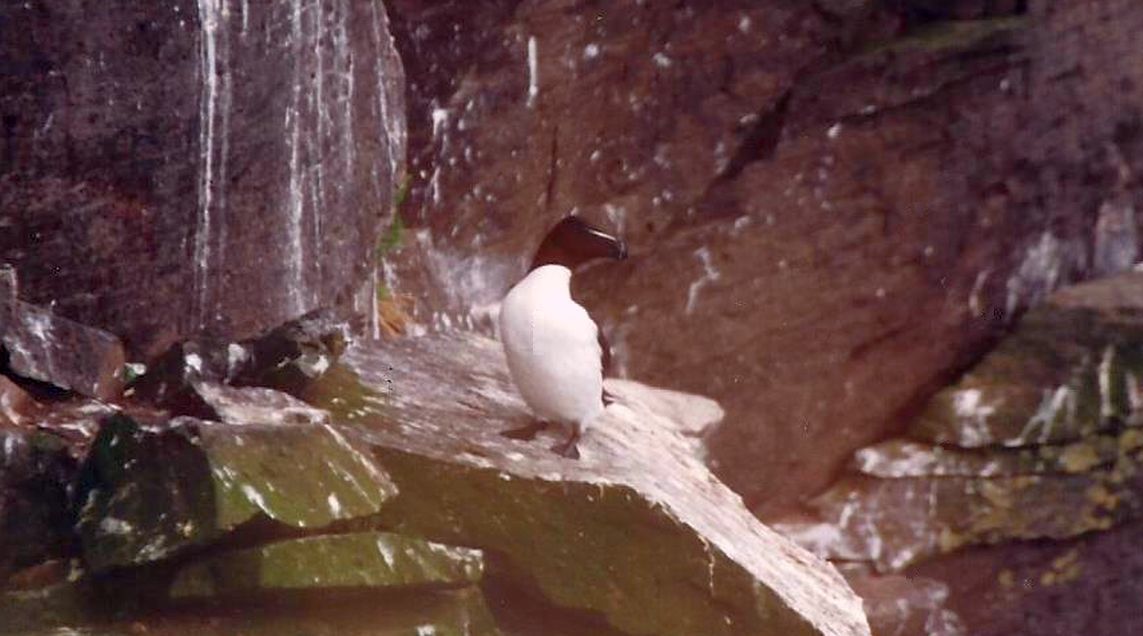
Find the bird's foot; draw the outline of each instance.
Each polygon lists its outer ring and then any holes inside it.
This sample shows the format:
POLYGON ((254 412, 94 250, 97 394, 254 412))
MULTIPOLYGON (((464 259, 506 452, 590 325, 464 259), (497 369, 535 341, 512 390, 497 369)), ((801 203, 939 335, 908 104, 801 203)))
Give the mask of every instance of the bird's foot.
POLYGON ((538 419, 525 426, 517 428, 501 431, 499 435, 512 439, 527 441, 531 441, 541 432, 551 426, 550 422, 538 419))
POLYGON ((579 459, 580 456, 577 445, 582 433, 582 427, 578 424, 573 424, 571 433, 566 441, 552 447, 552 450, 563 457, 571 459, 579 459))
POLYGON ((556 445, 551 448, 552 451, 565 458, 578 460, 580 456, 576 442, 565 442, 556 445))

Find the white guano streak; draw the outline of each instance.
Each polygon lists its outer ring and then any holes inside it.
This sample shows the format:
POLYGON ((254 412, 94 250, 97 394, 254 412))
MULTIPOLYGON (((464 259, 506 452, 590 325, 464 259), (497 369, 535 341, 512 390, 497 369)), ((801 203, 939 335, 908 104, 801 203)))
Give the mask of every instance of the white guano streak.
POLYGON ((216 241, 221 244, 221 237, 215 237, 216 227, 222 228, 215 216, 225 208, 225 165, 228 146, 229 111, 231 99, 231 75, 229 65, 226 27, 230 11, 224 0, 198 0, 200 31, 200 69, 202 86, 200 96, 200 157, 198 195, 198 216, 194 242, 196 315, 199 329, 205 325, 210 310, 209 297, 211 261, 217 258, 213 253, 212 243, 216 241), (218 157, 216 162, 216 139, 218 143, 218 157))
POLYGON ((527 101, 527 107, 533 108, 539 92, 538 63, 538 44, 535 36, 530 36, 528 40, 527 47, 529 78, 529 85, 527 101))
MULTIPOLYGON (((309 144, 313 169, 313 178, 311 182, 311 197, 313 201, 311 251, 316 253, 321 249, 321 217, 325 209, 324 166, 324 150, 327 133, 327 121, 333 128, 337 127, 325 98, 325 82, 326 30, 324 5, 319 4, 316 11, 310 11, 313 15, 313 46, 316 56, 316 71, 314 81, 314 92, 311 96, 315 107, 316 123, 316 139, 311 137, 309 144)), ((318 301, 318 290, 315 284, 307 301, 315 305, 318 301)), ((335 40, 333 55, 334 69, 336 66, 338 53, 335 40)), ((320 259, 315 259, 315 265, 320 265, 320 259)))
POLYGON ((387 149, 390 177, 395 177, 405 143, 405 130, 394 117, 390 117, 390 105, 386 88, 386 80, 382 61, 385 56, 385 52, 394 50, 395 44, 392 35, 387 28, 381 28, 388 21, 380 12, 385 10, 381 2, 372 2, 373 20, 373 33, 377 50, 376 69, 379 115, 386 132, 387 149), (389 49, 384 46, 387 40, 389 49))
POLYGON ((355 150, 353 140, 354 77, 353 70, 353 58, 350 52, 348 29, 348 23, 350 11, 348 0, 342 0, 338 27, 335 37, 335 46, 338 53, 337 60, 342 63, 338 65, 337 74, 344 80, 346 93, 344 103, 343 153, 345 173, 344 177, 352 183, 354 178, 353 169, 355 150))
POLYGON ((703 268, 703 273, 701 277, 693 282, 689 285, 685 311, 686 316, 692 314, 696 306, 700 290, 709 284, 718 280, 721 274, 718 269, 714 266, 712 255, 708 247, 704 246, 695 251, 694 255, 700 262, 703 268))
POLYGON ((286 113, 286 123, 289 134, 289 216, 287 224, 288 245, 291 253, 286 258, 288 265, 287 295, 290 314, 301 313, 303 306, 302 291, 304 287, 303 272, 304 253, 302 237, 302 228, 304 220, 303 177, 301 170, 301 123, 302 115, 301 92, 303 79, 304 49, 303 45, 302 0, 294 0, 291 9, 291 33, 294 57, 294 73, 291 104, 286 113))

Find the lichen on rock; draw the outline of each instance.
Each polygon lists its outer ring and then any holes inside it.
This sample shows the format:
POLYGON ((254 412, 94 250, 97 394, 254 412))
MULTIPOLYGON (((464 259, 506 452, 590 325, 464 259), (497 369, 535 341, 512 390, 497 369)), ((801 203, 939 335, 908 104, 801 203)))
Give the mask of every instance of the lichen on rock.
POLYGON ((891 439, 857 451, 848 473, 812 502, 815 519, 791 519, 777 526, 803 545, 828 558, 870 563, 882 570, 895 571, 965 547, 1038 539, 1064 540, 1107 529, 1143 514, 1143 398, 1143 274, 1135 273, 1063 289, 1027 315, 1014 331, 954 385, 939 392, 909 429, 906 438, 891 439))
POLYGON ((1143 296, 1143 278, 1137 273, 1078 286, 1062 291, 1025 315, 1019 328, 954 385, 939 392, 909 430, 910 436, 930 442, 968 447, 995 446, 1029 446, 1067 442, 1112 428, 1121 423, 1136 423, 1143 403, 1140 382, 1143 378, 1143 322, 1138 321, 1142 307, 1137 299, 1143 296))

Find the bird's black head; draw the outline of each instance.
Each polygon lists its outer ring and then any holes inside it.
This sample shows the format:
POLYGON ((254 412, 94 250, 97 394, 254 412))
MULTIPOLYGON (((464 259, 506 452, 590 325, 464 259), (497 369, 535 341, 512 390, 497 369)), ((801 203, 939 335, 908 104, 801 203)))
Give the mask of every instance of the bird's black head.
POLYGON ((548 232, 537 251, 531 266, 532 270, 544 265, 556 264, 565 266, 572 270, 585 263, 598 258, 608 258, 623 261, 627 256, 627 245, 623 240, 607 233, 576 216, 567 216, 559 222, 548 232))

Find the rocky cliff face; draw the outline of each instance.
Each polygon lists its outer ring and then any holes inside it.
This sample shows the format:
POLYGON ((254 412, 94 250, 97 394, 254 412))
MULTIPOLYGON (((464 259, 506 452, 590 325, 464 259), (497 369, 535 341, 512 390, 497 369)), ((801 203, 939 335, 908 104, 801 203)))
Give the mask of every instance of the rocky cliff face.
POLYGON ((1143 10, 1129 0, 1038 1, 818 0, 571 3, 543 0, 178 1, 158 9, 115 0, 91 7, 41 0, 0 7, 0 386, 0 632, 35 634, 73 628, 119 633, 513 634, 866 634, 871 624, 875 634, 1134 633, 1142 436, 1139 275, 1053 292, 1066 284, 1131 268, 1139 253, 1143 10), (556 438, 512 439, 499 433, 526 420, 489 338, 500 296, 524 269, 539 233, 569 211, 614 227, 633 244, 629 262, 585 271, 574 289, 609 332, 621 375, 718 397, 720 403, 620 380, 611 386, 621 398, 572 463, 547 451, 556 438), (343 305, 374 316, 386 292, 393 324, 412 296, 416 338, 344 349, 343 305), (380 222, 394 201, 403 208, 382 239, 380 222), (773 520, 800 548, 756 520, 773 520), (371 272, 376 251, 384 255, 383 278, 371 272))
POLYGON ((0 261, 16 267, 22 301, 51 306, 53 314, 102 329, 124 340, 131 358, 146 358, 191 335, 233 340, 247 337, 318 308, 349 301, 368 277, 380 219, 387 209, 404 160, 403 71, 391 41, 384 6, 367 0, 259 3, 236 0, 179 1, 160 8, 113 1, 91 6, 45 0, 1 7, 0 86, 0 261))
MULTIPOLYGON (((850 578, 874 606, 890 607, 903 596, 916 595, 942 611, 956 610, 958 624, 973 634, 1030 633, 1131 633, 1142 628, 1138 615, 1117 600, 1134 592, 1134 535, 1138 529, 1143 485, 1140 481, 1143 356, 1143 274, 1132 273, 1063 289, 1025 315, 1016 329, 955 384, 938 392, 903 435, 857 451, 840 480, 811 502, 812 516, 783 522, 779 529, 820 554, 845 563, 850 578), (884 583, 899 578, 900 571, 914 577, 911 587, 884 583)), ((911 602, 914 613, 926 604, 911 602)), ((959 633, 951 630, 927 630, 931 633, 959 633)))
POLYGON ((614 408, 575 461, 554 454, 545 435, 525 441, 500 434, 529 416, 509 386, 499 345, 478 333, 358 345, 339 363, 354 310, 377 319, 380 290, 374 255, 389 245, 378 224, 400 197, 405 151, 404 84, 384 4, 368 0, 288 1, 203 0, 150 7, 115 1, 88 8, 50 0, 0 8, 0 125, 0 462, 0 631, 35 636, 62 631, 180 634, 282 633, 420 635, 786 634, 868 636, 861 601, 831 565, 766 527, 703 465, 700 437, 722 419, 723 409, 709 399, 618 381, 614 408))
POLYGON ((410 72, 410 142, 413 189, 405 220, 417 230, 405 249, 391 259, 390 282, 420 298, 419 316, 427 325, 485 325, 495 302, 522 271, 538 234, 557 217, 575 210, 618 228, 633 245, 627 265, 595 269, 578 290, 609 330, 623 374, 715 396, 729 409, 726 423, 711 441, 718 472, 766 516, 822 489, 853 451, 897 429, 932 390, 965 366, 1026 307, 1063 282, 1124 268, 1136 259, 1143 67, 1133 39, 1143 12, 1131 2, 840 2, 704 3, 417 2, 393 2, 399 44, 410 72))

